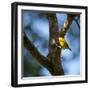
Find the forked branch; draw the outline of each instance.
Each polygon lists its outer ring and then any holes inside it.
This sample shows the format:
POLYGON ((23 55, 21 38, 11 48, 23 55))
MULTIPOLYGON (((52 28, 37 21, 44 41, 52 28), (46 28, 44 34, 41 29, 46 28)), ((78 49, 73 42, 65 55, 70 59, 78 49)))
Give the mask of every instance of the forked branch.
POLYGON ((60 31, 59 31, 57 22, 56 13, 48 13, 47 15, 49 23, 49 40, 48 53, 47 57, 45 57, 42 55, 41 54, 34 45, 28 38, 26 34, 24 32, 24 46, 31 54, 35 59, 35 60, 41 64, 43 66, 48 69, 51 74, 54 75, 64 75, 64 71, 62 66, 61 57, 61 51, 62 49, 57 47, 53 44, 52 43, 53 38, 54 40, 58 40, 56 39, 61 36, 62 37, 64 37, 66 34, 73 20, 76 15, 70 14, 68 14, 67 19, 64 23, 64 24, 60 31))

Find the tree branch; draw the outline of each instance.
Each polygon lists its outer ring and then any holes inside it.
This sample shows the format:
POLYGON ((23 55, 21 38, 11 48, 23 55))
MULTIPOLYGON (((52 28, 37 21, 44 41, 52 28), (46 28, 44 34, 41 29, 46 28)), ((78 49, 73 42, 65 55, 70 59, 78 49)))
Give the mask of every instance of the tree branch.
POLYGON ((58 27, 57 23, 56 14, 54 13, 48 13, 47 15, 49 23, 49 45, 48 50, 49 48, 49 53, 52 53, 53 52, 53 48, 55 48, 55 45, 52 44, 52 40, 55 39, 57 39, 59 35, 58 32, 58 27))
POLYGON ((39 63, 50 71, 51 65, 48 61, 47 58, 40 54, 40 53, 30 40, 28 38, 24 32, 24 46, 31 54, 33 56, 38 63, 39 61, 39 63))
POLYGON ((80 26, 77 20, 78 19, 74 19, 74 20, 76 23, 79 29, 80 29, 80 26))
POLYGON ((73 20, 76 15, 68 14, 67 19, 64 23, 63 27, 59 32, 57 21, 56 14, 54 13, 48 13, 47 16, 48 16, 49 24, 49 31, 50 35, 49 40, 49 51, 48 56, 47 56, 49 60, 52 64, 53 68, 52 66, 52 73, 51 71, 52 75, 64 75, 64 72, 61 61, 61 48, 56 47, 56 46, 57 45, 53 44, 52 43, 53 38, 56 42, 59 36, 60 38, 60 36, 63 37, 67 34, 66 33, 68 30, 73 20))
POLYGON ((68 30, 73 20, 76 15, 68 14, 67 19, 64 23, 63 29, 62 27, 60 31, 59 32, 57 21, 56 14, 54 13, 48 13, 47 15, 49 23, 49 35, 50 33, 49 38, 49 45, 48 49, 49 53, 48 53, 47 57, 45 57, 42 55, 40 53, 30 40, 28 38, 24 32, 24 47, 27 48, 27 49, 36 60, 38 62, 43 66, 49 70, 52 75, 64 75, 64 72, 61 61, 61 48, 59 48, 54 44, 52 44, 53 39, 55 40, 59 39, 57 38, 61 36, 63 37, 67 34, 66 33, 68 30))
POLYGON ((67 19, 64 23, 63 28, 61 28, 61 30, 59 32, 59 36, 63 37, 67 34, 66 33, 68 30, 72 22, 76 15, 77 16, 77 14, 75 15, 74 13, 74 15, 72 14, 68 14, 67 17, 67 19))
POLYGON ((61 49, 57 47, 55 46, 57 45, 52 44, 52 40, 55 39, 53 40, 57 40, 58 36, 59 38, 58 27, 56 15, 55 13, 48 13, 47 15, 49 23, 49 43, 48 52, 49 50, 48 56, 47 56, 49 61, 52 65, 53 66, 52 69, 51 74, 54 75, 64 75, 63 69, 62 66, 60 57, 61 55, 61 49))

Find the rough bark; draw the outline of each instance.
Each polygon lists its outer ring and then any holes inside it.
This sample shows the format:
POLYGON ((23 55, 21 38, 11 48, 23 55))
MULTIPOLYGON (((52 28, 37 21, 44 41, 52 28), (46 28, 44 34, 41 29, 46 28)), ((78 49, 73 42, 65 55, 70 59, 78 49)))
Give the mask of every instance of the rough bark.
POLYGON ((59 36, 58 30, 59 32, 57 21, 56 14, 54 13, 50 13, 48 14, 47 15, 49 23, 49 35, 50 33, 49 37, 49 41, 48 52, 49 50, 48 56, 47 56, 49 61, 52 65, 53 66, 52 69, 51 74, 54 75, 64 75, 64 72, 62 66, 60 57, 61 55, 61 49, 57 47, 53 44, 52 43, 53 38, 54 40, 58 40, 57 39, 59 36))

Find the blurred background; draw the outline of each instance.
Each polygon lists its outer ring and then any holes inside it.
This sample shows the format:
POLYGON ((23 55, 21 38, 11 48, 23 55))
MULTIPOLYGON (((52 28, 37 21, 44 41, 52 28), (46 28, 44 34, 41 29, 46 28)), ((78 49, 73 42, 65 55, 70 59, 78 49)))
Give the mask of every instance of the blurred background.
MULTIPOLYGON (((28 37, 32 42, 38 50, 42 55, 47 56, 48 52, 49 35, 49 25, 48 20, 44 13, 45 12, 35 11, 28 11, 22 10, 22 25, 23 31, 25 31, 28 37)), ((73 51, 67 50, 69 49, 62 50, 61 60, 65 75, 80 75, 80 28, 78 24, 80 23, 80 15, 79 17, 77 16, 73 21, 65 37, 66 41, 68 42, 69 46, 72 50, 73 51), (77 20, 77 24, 76 22, 75 20, 77 20)), ((27 49, 23 47, 22 52, 23 59, 22 72, 22 76, 24 77, 28 77, 43 76, 47 76, 51 75, 46 68, 45 68, 38 63, 32 56, 28 51, 27 49)), ((56 13, 56 15, 58 23, 58 28, 62 28, 65 20, 67 19, 67 13, 65 13, 59 12, 61 13, 56 13)))

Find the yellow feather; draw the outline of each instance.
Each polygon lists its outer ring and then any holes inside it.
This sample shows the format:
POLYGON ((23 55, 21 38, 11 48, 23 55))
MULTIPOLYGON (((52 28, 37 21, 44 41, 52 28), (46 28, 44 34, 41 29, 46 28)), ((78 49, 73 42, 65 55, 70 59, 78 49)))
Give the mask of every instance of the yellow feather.
POLYGON ((59 47, 66 49, 64 48, 69 48, 69 47, 66 41, 63 37, 60 37, 58 38, 59 42, 59 47))
POLYGON ((59 42, 62 42, 60 41, 65 42, 65 39, 63 37, 59 37, 59 42))
POLYGON ((59 37, 59 43, 62 48, 65 48, 66 44, 65 46, 66 42, 65 39, 61 37, 59 37))
POLYGON ((64 42, 61 41, 59 42, 62 48, 64 46, 64 42))

